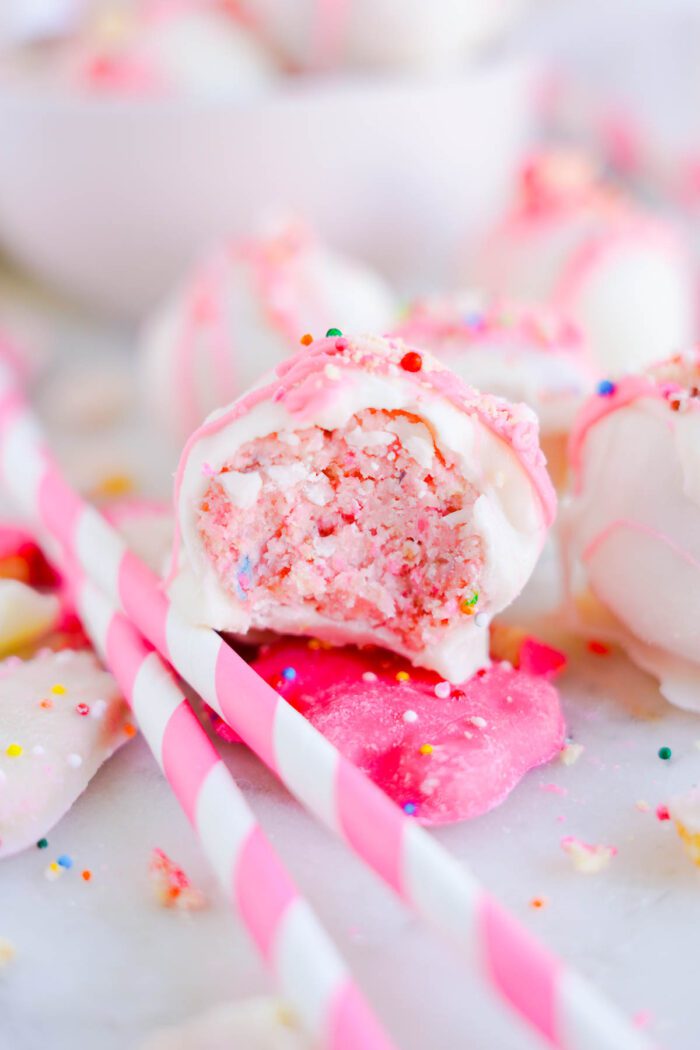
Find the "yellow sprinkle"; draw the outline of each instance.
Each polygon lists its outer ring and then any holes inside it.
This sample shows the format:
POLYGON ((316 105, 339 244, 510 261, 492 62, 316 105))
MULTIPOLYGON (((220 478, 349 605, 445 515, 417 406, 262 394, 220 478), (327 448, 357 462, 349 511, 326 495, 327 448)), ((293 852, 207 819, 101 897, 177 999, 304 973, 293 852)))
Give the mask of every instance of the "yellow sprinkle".
POLYGON ((66 687, 61 684, 56 684, 51 687, 51 692, 57 695, 64 695, 66 692, 66 687))
POLYGON ((427 743, 422 745, 419 749, 420 754, 425 755, 430 755, 433 751, 433 746, 427 743))
POLYGON ((94 495, 100 497, 117 497, 127 495, 133 492, 135 488, 134 479, 125 473, 117 473, 106 476, 99 481, 94 490, 94 495))
POLYGON ((14 743, 7 746, 6 753, 8 757, 20 757, 23 753, 23 747, 18 744, 14 743))
POLYGON ((10 940, 0 936, 0 969, 9 964, 14 957, 15 953, 15 949, 14 946, 10 940))
POLYGON ((410 681, 410 676, 408 672, 404 671, 399 671, 396 675, 396 680, 400 682, 405 682, 410 681))

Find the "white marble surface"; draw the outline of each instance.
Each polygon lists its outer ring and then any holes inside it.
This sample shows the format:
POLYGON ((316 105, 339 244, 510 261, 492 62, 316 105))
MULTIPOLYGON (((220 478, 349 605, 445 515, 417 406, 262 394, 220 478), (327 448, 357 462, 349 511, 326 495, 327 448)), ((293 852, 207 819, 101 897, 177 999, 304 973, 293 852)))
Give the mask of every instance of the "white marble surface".
MULTIPOLYGON (((553 765, 530 774, 500 809, 474 822, 436 832, 447 848, 464 860, 527 925, 598 984, 630 1014, 648 1010, 653 1034, 664 1047, 686 1050, 697 1048, 696 1002, 700 873, 687 859, 671 825, 656 820, 655 806, 700 780, 700 719, 672 709, 660 699, 652 680, 633 669, 622 656, 594 656, 570 641, 571 668, 560 682, 570 733, 586 748, 576 766, 553 765), (616 845, 619 852, 604 873, 587 877, 574 872, 559 843, 564 834, 616 845), (656 757, 662 744, 674 749, 670 763, 656 757), (539 911, 528 904, 534 896, 548 899, 539 911), (640 799, 650 804, 649 813, 635 807, 640 799)), ((190 830, 142 741, 136 738, 106 765, 69 815, 49 835, 49 849, 29 851, 0 863, 0 935, 14 942, 17 957, 0 973, 0 1050, 136 1050, 147 1032, 222 1001, 270 989, 270 983, 239 925, 218 894, 190 830), (163 847, 211 897, 208 910, 187 915, 163 911, 151 898, 146 870, 152 847, 163 847), (44 879, 45 865, 63 851, 74 857, 74 868, 55 883, 44 879), (85 866, 94 872, 89 884, 79 877, 85 866)), ((243 747, 223 745, 232 770, 271 837, 349 959, 373 1003, 403 1050, 534 1050, 538 1043, 475 985, 461 963, 436 941, 343 847, 302 811, 243 747)), ((149 487, 155 474, 137 426, 122 428, 118 454, 149 487)), ((114 341, 98 330, 63 322, 60 330, 63 352, 92 352, 114 341)), ((94 454, 100 440, 63 433, 58 445, 74 470, 80 467, 80 447, 94 454)), ((43 403, 51 409, 50 388, 43 403)))

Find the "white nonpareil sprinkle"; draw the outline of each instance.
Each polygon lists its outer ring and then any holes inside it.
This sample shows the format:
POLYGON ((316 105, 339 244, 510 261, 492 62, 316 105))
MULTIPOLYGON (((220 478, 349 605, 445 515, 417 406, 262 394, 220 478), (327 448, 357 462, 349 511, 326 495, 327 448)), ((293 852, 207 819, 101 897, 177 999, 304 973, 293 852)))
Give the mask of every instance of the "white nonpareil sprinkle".
POLYGON ((374 672, 367 671, 362 674, 362 680, 365 682, 373 682, 377 681, 377 676, 374 672))
POLYGON ((107 708, 107 702, 103 699, 98 699, 91 705, 90 716, 97 719, 103 717, 103 716, 107 708))
POLYGON ((440 699, 445 699, 449 697, 451 693, 451 684, 445 681, 443 681, 436 684, 434 688, 435 695, 440 699))
POLYGON ((474 622, 477 627, 484 628, 488 626, 489 622, 489 618, 487 614, 483 612, 475 613, 474 622))
POLYGON ((413 710, 406 710, 403 714, 403 721, 407 723, 415 723, 418 719, 418 714, 413 710))
POLYGON ((72 753, 67 756, 67 762, 70 767, 76 769, 82 765, 83 759, 78 753, 72 753))
POLYGON ((470 724, 477 728, 483 729, 487 727, 488 723, 483 717, 479 716, 473 716, 469 718, 470 724))

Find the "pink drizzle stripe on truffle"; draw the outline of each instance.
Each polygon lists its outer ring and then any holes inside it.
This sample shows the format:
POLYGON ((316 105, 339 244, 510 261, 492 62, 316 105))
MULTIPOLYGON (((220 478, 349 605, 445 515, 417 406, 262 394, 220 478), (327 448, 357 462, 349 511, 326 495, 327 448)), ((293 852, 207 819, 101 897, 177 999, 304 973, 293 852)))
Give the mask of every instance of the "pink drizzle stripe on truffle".
POLYGON ((670 536, 643 523, 629 519, 619 519, 610 523, 599 533, 592 540, 583 551, 582 559, 586 561, 593 557, 599 548, 616 532, 626 530, 638 533, 656 541, 667 547, 690 567, 700 571, 700 562, 688 551, 675 542, 670 536))
POLYGON ((560 962, 541 945, 492 898, 484 893, 480 900, 478 917, 486 968, 494 985, 549 1042, 554 1047, 565 1050, 557 1022, 559 977, 562 969, 560 962))
POLYGON ((215 682, 216 691, 222 713, 245 741, 274 772, 278 770, 274 740, 274 724, 277 705, 283 702, 275 691, 248 666, 223 640, 217 658, 215 682))
POLYGON ((331 1007, 332 1020, 330 1025, 329 1044, 336 1050, 373 1050, 388 1050, 388 1043, 385 1035, 370 1012, 355 986, 347 980, 337 992, 331 1007))
POLYGON ((118 598, 126 615, 134 622, 163 656, 169 659, 166 625, 169 603, 162 591, 160 579, 131 552, 127 552, 122 559, 119 569, 118 587, 119 591, 118 598))
POLYGON ((584 403, 577 416, 573 425, 569 442, 569 458, 575 477, 576 488, 580 492, 583 443, 589 430, 608 415, 640 399, 665 400, 662 387, 647 375, 628 375, 616 382, 614 392, 608 396, 593 395, 584 403))
POLYGON ((122 689, 129 698, 132 694, 135 680, 144 659, 153 649, 136 634, 130 622, 120 614, 115 614, 110 622, 105 643, 105 649, 107 661, 119 680, 122 689))
POLYGON ((239 851, 233 878, 234 895, 243 918, 265 960, 269 962, 273 959, 274 940, 281 921, 287 910, 297 897, 296 889, 270 848, 261 828, 255 826, 239 851))
POLYGON ((337 768, 336 783, 337 811, 339 823, 345 837, 355 851, 402 897, 405 893, 402 874, 402 858, 404 835, 407 825, 407 819, 399 808, 394 804, 366 777, 355 766, 342 758, 337 768))
POLYGON ((80 497, 68 486, 55 468, 49 464, 40 481, 38 497, 38 508, 42 523, 61 543, 69 552, 74 549, 74 538, 83 507, 80 497))
POLYGON ((162 758, 165 774, 190 822, 194 824, 199 793, 206 778, 216 764, 221 760, 209 739, 199 730, 199 723, 189 703, 184 699, 168 721, 162 740, 162 758))

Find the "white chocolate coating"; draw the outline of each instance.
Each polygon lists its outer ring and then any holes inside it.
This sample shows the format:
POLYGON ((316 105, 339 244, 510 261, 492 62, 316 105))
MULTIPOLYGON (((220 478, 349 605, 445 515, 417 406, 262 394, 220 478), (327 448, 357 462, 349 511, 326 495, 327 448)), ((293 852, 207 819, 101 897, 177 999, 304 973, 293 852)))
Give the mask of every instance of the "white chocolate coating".
POLYGON ((64 651, 57 653, 41 653, 25 663, 12 657, 0 665, 2 699, 0 705, 0 857, 12 854, 33 845, 67 812, 105 760, 128 739, 124 731, 127 710, 114 680, 88 651, 64 651), (86 716, 76 712, 76 706, 85 703, 90 709, 86 716), (8 753, 14 744, 21 748, 21 754, 8 753), (64 687, 65 693, 52 692, 54 686, 64 687), (41 700, 49 700, 51 707, 41 707, 41 700))
POLYGON ((641 667, 657 677, 664 697, 682 707, 700 711, 700 405, 683 384, 660 382, 640 376, 621 381, 609 405, 588 405, 572 442, 577 485, 563 525, 571 592, 580 625, 590 634, 618 641, 641 667))
POLYGON ((298 348, 300 339, 307 331, 319 338, 331 327, 347 330, 387 330, 397 313, 394 297, 385 282, 369 268, 323 246, 298 224, 288 225, 272 236, 245 243, 229 243, 195 271, 145 326, 142 339, 142 384, 146 401, 164 432, 179 446, 212 410, 231 401, 298 348))
POLYGON ((505 297, 553 304, 579 323, 590 344, 601 375, 612 376, 640 369, 683 348, 694 339, 697 312, 690 259, 679 232, 653 212, 648 212, 601 182, 590 168, 577 158, 546 154, 523 169, 521 197, 505 220, 488 236, 470 268, 473 279, 490 292, 505 297))
POLYGON ((244 7, 259 25, 263 36, 294 68, 309 69, 366 68, 435 69, 456 64, 472 51, 498 34, 510 25, 523 5, 523 0, 468 0, 439 0, 428 5, 421 0, 334 0, 330 3, 322 3, 317 0, 297 0, 293 3, 282 3, 277 0, 244 0, 244 7))
POLYGON ((594 386, 596 372, 589 349, 578 327, 555 311, 542 307, 495 301, 481 292, 471 291, 453 295, 437 296, 415 302, 397 332, 412 344, 429 350, 471 386, 511 401, 527 403, 537 415, 542 435, 566 433, 580 404, 594 386))
POLYGON ((78 33, 56 49, 54 75, 73 87, 94 92, 124 94, 160 94, 181 93, 201 98, 244 97, 266 91, 276 80, 277 72, 272 58, 250 30, 215 2, 177 2, 172 4, 142 0, 136 4, 107 3, 88 11, 78 33))

